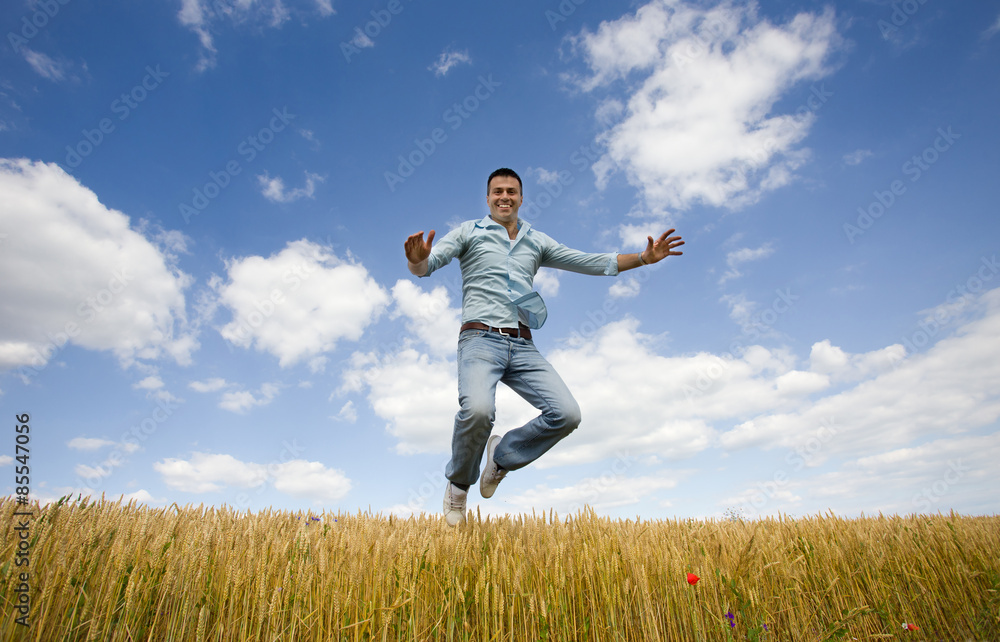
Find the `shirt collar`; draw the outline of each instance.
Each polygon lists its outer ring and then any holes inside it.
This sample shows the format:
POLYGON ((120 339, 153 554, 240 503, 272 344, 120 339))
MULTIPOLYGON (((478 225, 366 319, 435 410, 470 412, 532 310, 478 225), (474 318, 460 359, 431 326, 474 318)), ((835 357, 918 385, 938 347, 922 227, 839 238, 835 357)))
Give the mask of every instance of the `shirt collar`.
MULTIPOLYGON (((482 228, 486 228, 495 226, 503 228, 504 227, 490 217, 488 213, 484 218, 476 223, 476 226, 482 228)), ((517 238, 519 238, 528 232, 532 225, 523 219, 518 218, 518 231, 517 238)))

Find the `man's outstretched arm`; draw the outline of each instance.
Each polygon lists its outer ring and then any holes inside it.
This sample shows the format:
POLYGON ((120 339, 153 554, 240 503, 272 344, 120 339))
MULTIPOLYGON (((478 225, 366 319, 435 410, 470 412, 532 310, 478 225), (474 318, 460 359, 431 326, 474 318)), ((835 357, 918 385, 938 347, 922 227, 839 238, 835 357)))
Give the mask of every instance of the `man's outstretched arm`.
POLYGON ((652 236, 647 236, 648 242, 647 246, 642 252, 635 254, 619 254, 617 258, 619 273, 645 265, 656 263, 669 256, 682 255, 682 253, 673 249, 684 244, 680 236, 668 236, 676 231, 672 228, 668 230, 655 241, 652 236))
POLYGON ((408 261, 408 267, 412 274, 418 276, 424 276, 427 272, 428 267, 427 261, 431 251, 432 244, 435 234, 435 230, 431 230, 425 242, 423 238, 423 231, 409 236, 404 244, 404 249, 406 257, 408 261))

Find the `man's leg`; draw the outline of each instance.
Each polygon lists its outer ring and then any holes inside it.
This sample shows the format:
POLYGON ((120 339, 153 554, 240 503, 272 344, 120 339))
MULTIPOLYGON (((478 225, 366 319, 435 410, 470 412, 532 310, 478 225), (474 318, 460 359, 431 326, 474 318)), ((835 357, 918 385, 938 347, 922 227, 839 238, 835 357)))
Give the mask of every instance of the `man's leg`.
POLYGON ((505 338, 482 331, 471 330, 462 333, 459 340, 457 364, 460 409, 456 415, 453 434, 452 457, 446 468, 445 475, 452 483, 470 486, 478 480, 483 453, 492 430, 495 414, 495 399, 496 387, 504 373, 509 355, 509 346, 505 338))
POLYGON ((523 426, 506 433, 494 452, 494 461, 502 468, 509 471, 524 467, 539 457, 576 428, 581 420, 580 408, 562 379, 549 362, 545 360, 529 340, 515 343, 508 372, 501 380, 523 398, 541 411, 540 415, 523 426))

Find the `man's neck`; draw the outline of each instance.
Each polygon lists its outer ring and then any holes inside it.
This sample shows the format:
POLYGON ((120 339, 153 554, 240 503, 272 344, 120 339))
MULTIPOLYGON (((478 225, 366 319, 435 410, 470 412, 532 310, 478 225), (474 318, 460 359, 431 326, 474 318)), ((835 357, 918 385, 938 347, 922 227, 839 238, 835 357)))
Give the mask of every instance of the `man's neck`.
POLYGON ((490 218, 495 222, 504 227, 507 231, 510 239, 515 239, 519 228, 519 220, 516 218, 512 221, 508 223, 505 223, 496 219, 490 213, 490 218))

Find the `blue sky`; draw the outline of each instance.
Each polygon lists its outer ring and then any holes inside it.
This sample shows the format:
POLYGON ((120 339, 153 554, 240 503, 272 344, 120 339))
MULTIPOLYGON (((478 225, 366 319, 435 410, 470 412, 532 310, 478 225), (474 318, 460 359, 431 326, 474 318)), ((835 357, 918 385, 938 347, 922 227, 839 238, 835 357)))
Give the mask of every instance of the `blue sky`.
MULTIPOLYGON (((551 311, 535 342, 566 379, 583 407, 582 426, 534 465, 509 475, 491 501, 470 493, 470 507, 487 514, 592 508, 608 517, 719 517, 725 514, 996 513, 1000 440, 1000 266, 997 262, 1000 4, 921 1, 703 3, 662 0, 615 4, 573 0, 497 4, 264 0, 117 2, 18 0, 0 8, 5 41, 0 51, 0 404, 4 416, 31 415, 31 496, 42 501, 77 493, 133 498, 154 506, 177 504, 409 514, 440 511, 456 399, 455 358, 461 287, 457 263, 421 280, 409 275, 401 247, 406 235, 485 216, 485 177, 498 166, 513 167, 525 179, 522 218, 571 247, 593 251, 638 252, 645 237, 675 226, 686 242, 683 256, 613 278, 543 271, 534 282, 551 311)), ((501 386, 496 431, 507 431, 534 416, 531 407, 501 386)), ((0 458, 6 492, 15 492, 12 432, 0 458)))

